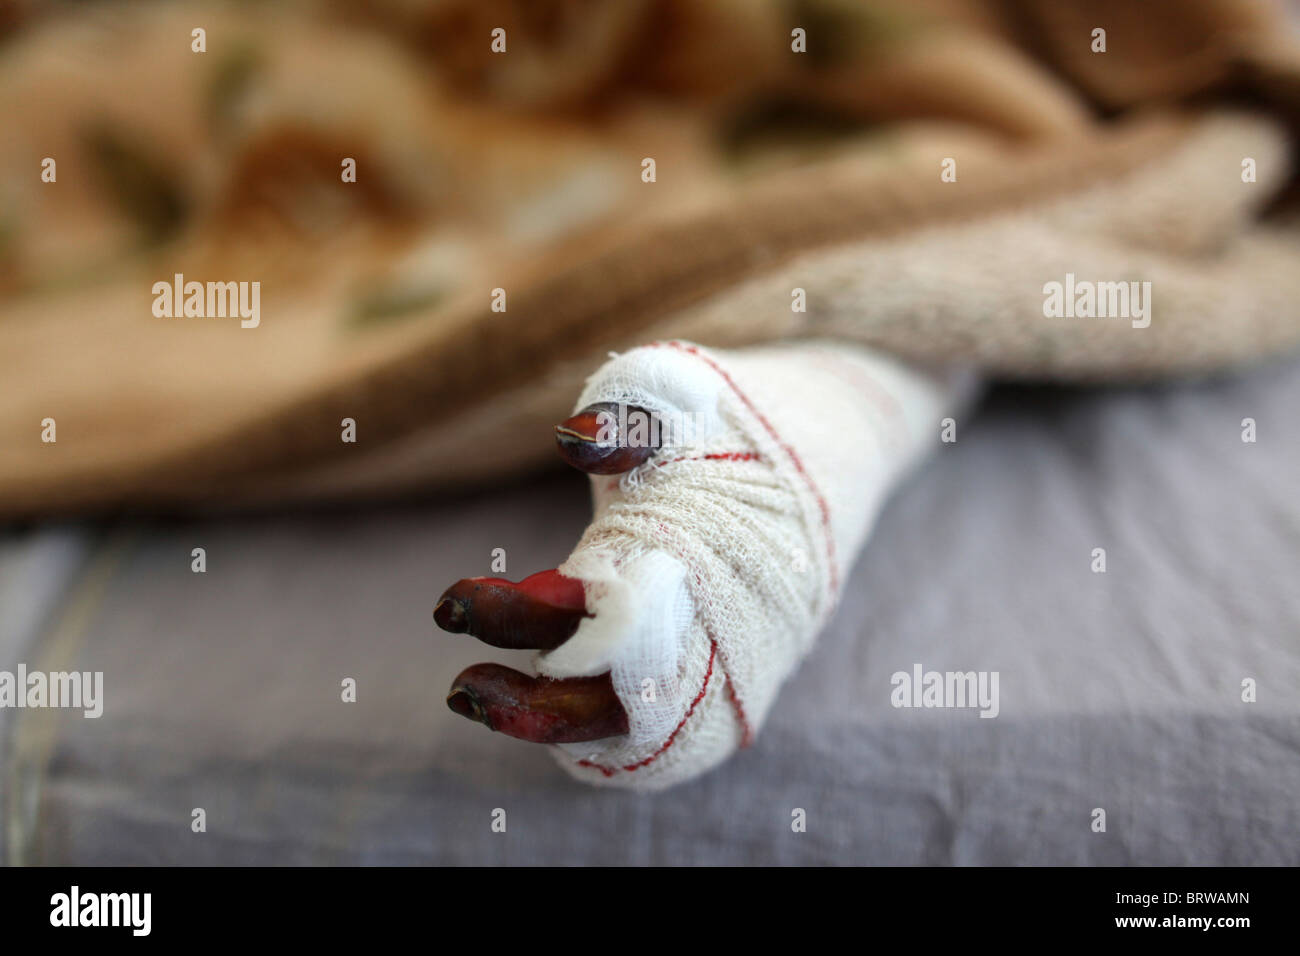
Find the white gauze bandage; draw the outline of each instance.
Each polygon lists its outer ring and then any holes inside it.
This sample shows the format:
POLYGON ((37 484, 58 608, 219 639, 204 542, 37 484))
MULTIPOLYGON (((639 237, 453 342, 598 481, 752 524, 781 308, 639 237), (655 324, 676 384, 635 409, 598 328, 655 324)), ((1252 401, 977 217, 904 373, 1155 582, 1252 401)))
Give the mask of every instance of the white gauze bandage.
POLYGON ((659 789, 700 774, 754 738, 777 694, 831 614, 846 572, 862 545, 884 497, 927 445, 938 440, 942 418, 970 387, 971 376, 926 373, 864 348, 836 343, 803 342, 729 352, 712 351, 684 342, 664 342, 616 355, 590 378, 574 410, 601 401, 646 408, 659 424, 662 447, 648 462, 621 476, 592 476, 595 517, 561 572, 584 581, 590 612, 569 642, 537 658, 537 671, 552 678, 609 673, 630 719, 626 736, 553 748, 567 770, 586 781, 638 789, 659 789))

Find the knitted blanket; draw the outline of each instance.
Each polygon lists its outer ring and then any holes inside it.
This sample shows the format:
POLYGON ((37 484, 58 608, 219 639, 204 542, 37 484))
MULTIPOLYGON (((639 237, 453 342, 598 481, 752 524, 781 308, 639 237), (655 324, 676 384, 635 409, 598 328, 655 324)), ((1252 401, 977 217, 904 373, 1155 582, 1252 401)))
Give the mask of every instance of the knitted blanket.
POLYGON ((289 4, 270 12, 240 4, 102 5, 88 12, 10 18, 0 55, 0 105, 8 123, 0 151, 5 216, 0 235, 0 512, 9 517, 125 508, 153 510, 378 497, 478 482, 548 461, 547 430, 609 351, 670 338, 726 348, 800 338, 847 340, 925 364, 959 361, 1005 377, 1091 381, 1203 374, 1274 355, 1297 345, 1300 234, 1288 200, 1294 181, 1288 137, 1300 114, 1300 52, 1273 7, 1234 0, 849 2, 845 0, 496 4, 455 0, 414 11, 408 4, 289 4))

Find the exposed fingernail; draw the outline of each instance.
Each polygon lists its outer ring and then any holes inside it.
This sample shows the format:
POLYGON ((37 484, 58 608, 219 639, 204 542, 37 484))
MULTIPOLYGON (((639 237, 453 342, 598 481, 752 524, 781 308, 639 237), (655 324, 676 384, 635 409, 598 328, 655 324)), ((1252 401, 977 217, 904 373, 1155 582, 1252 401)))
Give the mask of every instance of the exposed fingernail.
POLYGON ((451 597, 444 596, 434 609, 433 616, 436 624, 443 630, 454 633, 465 633, 468 628, 468 619, 464 605, 459 601, 451 597))
POLYGON ((500 665, 485 663, 471 666, 457 676, 447 699, 449 707, 458 714, 513 737, 539 743, 568 743, 588 741, 628 733, 628 718, 612 686, 610 675, 555 679, 531 676, 500 665))
POLYGON ((590 405, 555 427, 557 447, 562 458, 573 467, 591 474, 617 474, 631 470, 649 459, 660 446, 659 428, 649 412, 639 407, 603 402, 590 405))
POLYGON ((530 576, 517 583, 499 578, 471 578, 458 581, 443 593, 433 613, 435 623, 444 630, 454 633, 467 633, 493 646, 514 649, 551 650, 573 636, 582 618, 588 617, 583 582, 563 576, 556 570, 548 570, 530 576))
POLYGON ((453 687, 446 700, 449 707, 452 711, 463 717, 483 724, 492 730, 491 722, 471 691, 462 687, 453 687))

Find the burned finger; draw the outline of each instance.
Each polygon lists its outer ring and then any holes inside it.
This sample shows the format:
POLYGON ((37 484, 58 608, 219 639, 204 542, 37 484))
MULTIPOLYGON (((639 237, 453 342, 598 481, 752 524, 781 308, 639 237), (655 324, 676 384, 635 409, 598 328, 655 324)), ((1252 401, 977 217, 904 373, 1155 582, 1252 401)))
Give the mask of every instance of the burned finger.
POLYGON ((531 676, 498 664, 484 663, 471 666, 456 677, 447 697, 448 708, 464 717, 483 724, 492 730, 533 742, 550 744, 583 742, 628 733, 628 717, 615 692, 609 673, 596 676, 555 679, 531 676))
POLYGON ((555 427, 557 447, 562 458, 573 467, 591 474, 611 475, 628 471, 647 461, 659 447, 659 430, 651 413, 639 407, 607 402, 591 404, 555 427))
POLYGON ((433 612, 434 620, 441 629, 455 633, 467 633, 490 645, 503 648, 549 650, 557 647, 573 635, 582 619, 588 615, 582 581, 561 575, 557 570, 548 570, 530 576, 517 583, 500 578, 469 578, 456 582, 442 594, 433 612))

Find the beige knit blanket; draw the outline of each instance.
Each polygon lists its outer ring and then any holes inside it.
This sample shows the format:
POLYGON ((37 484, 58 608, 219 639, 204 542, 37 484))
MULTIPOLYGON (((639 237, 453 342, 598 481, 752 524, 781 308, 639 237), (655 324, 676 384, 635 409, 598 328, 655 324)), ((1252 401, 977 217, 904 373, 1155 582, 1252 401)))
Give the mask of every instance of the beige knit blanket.
POLYGON ((1077 381, 1130 380, 1209 373, 1285 352, 1300 343, 1300 224, 1293 213, 1294 159, 1288 139, 1300 118, 1300 51, 1279 10, 1237 0, 895 0, 628 0, 623 3, 453 0, 421 6, 394 1, 355 9, 351 3, 106 5, 10 17, 0 32, 0 516, 300 502, 395 495, 492 479, 551 459, 548 432, 608 351, 678 337, 722 348, 790 338, 845 338, 919 361, 971 363, 999 376, 1077 381), (184 313, 188 282, 258 285, 252 317, 184 313))

